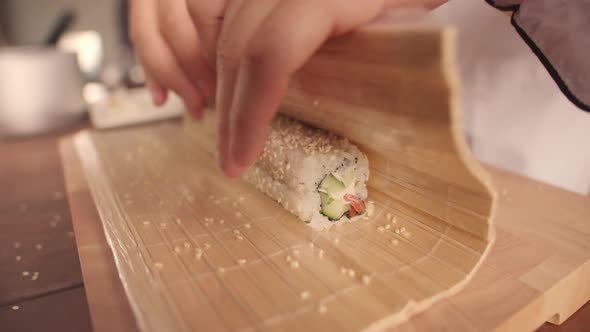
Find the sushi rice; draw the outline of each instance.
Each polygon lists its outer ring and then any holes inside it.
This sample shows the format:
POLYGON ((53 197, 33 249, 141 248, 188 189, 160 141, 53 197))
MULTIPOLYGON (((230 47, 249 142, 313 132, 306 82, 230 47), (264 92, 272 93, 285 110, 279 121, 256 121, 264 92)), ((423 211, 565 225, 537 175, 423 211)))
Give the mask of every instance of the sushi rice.
POLYGON ((262 154, 252 167, 245 173, 244 179, 269 196, 314 229, 326 229, 335 224, 354 221, 371 213, 373 206, 367 203, 367 191, 366 182, 369 177, 368 157, 346 139, 319 129, 310 127, 284 116, 280 115, 274 119, 262 154))

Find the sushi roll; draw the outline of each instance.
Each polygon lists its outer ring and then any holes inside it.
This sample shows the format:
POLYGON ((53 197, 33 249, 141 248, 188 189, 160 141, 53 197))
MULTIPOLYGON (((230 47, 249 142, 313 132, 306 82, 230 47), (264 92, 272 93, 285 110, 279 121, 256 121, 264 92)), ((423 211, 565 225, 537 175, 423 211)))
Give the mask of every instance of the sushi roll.
POLYGON ((367 191, 366 182, 369 176, 368 157, 346 139, 319 129, 309 127, 287 117, 279 115, 273 121, 267 141, 260 157, 244 175, 244 179, 279 203, 286 209, 316 229, 324 229, 338 223, 353 221, 371 213, 372 205, 367 202, 367 191))

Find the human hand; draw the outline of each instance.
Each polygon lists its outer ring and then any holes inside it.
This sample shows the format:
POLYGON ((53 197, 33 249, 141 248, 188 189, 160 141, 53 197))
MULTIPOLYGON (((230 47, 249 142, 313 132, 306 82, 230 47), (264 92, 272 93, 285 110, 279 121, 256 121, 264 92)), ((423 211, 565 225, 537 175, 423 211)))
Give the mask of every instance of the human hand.
POLYGON ((167 89, 175 91, 184 101, 188 110, 198 117, 202 114, 204 98, 212 96, 217 87, 216 99, 218 118, 219 153, 221 166, 226 175, 234 177, 240 175, 258 156, 264 144, 267 128, 278 107, 287 87, 290 78, 328 38, 348 32, 372 20, 387 8, 419 5, 434 6, 446 0, 285 0, 131 0, 131 36, 139 58, 146 71, 147 81, 156 104, 165 103, 167 89))
POLYGON ((198 32, 208 61, 216 66, 217 91, 216 104, 218 114, 219 152, 221 167, 227 176, 233 177, 238 176, 256 160, 264 145, 268 127, 286 91, 290 78, 328 38, 346 33, 373 20, 386 8, 419 5, 434 6, 445 1, 442 0, 236 0, 187 0, 187 6, 198 32))
POLYGON ((161 105, 166 101, 168 90, 172 90, 183 99, 186 109, 197 117, 201 117, 205 99, 214 95, 215 83, 214 70, 208 66, 203 56, 196 30, 187 10, 185 0, 130 0, 130 36, 137 55, 144 69, 146 76, 146 83, 152 94, 153 100, 156 105, 161 105))

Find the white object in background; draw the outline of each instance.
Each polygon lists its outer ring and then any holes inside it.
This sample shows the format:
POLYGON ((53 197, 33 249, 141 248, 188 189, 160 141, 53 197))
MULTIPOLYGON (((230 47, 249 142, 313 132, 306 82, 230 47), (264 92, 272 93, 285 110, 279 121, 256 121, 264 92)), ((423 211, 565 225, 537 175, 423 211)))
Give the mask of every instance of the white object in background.
POLYGON ((40 134, 63 129, 78 122, 86 116, 86 105, 82 95, 83 81, 76 60, 75 54, 63 52, 52 48, 24 47, 9 47, 0 49, 0 136, 9 136, 14 137, 40 134))
POLYGON ((78 63, 82 71, 86 77, 97 77, 100 71, 104 56, 102 39, 99 33, 95 31, 90 30, 88 31, 78 31, 66 32, 60 39, 58 43, 58 48, 62 50, 72 52, 77 54, 78 63))
POLYGON ((182 117, 184 113, 184 107, 180 98, 172 93, 170 93, 166 104, 160 107, 155 106, 152 102, 151 96, 148 90, 143 88, 128 90, 121 90, 116 92, 109 98, 103 102, 92 107, 90 111, 90 115, 92 123, 95 128, 104 129, 132 125, 173 118, 182 117))
POLYGON ((477 158, 486 163, 498 166, 529 177, 558 186, 571 191, 586 194, 590 191, 590 149, 587 145, 590 135, 590 114, 577 108, 564 96, 545 68, 511 25, 509 17, 480 0, 453 0, 430 13, 436 20, 456 26, 458 33, 458 54, 464 90, 463 103, 465 115, 465 127, 471 142, 471 147, 477 158))

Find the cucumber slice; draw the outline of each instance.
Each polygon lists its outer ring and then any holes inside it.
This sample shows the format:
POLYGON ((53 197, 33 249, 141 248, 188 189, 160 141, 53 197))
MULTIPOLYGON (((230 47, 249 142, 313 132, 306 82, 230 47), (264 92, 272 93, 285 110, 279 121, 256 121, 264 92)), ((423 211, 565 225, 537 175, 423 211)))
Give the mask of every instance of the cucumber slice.
POLYGON ((331 220, 338 220, 350 209, 350 205, 341 200, 335 200, 329 195, 332 193, 344 190, 345 189, 345 185, 333 175, 329 173, 322 181, 319 187, 326 192, 320 192, 321 204, 321 212, 331 220))
POLYGON ((334 200, 330 203, 322 206, 322 213, 326 216, 331 220, 335 221, 340 219, 344 214, 350 210, 350 205, 341 200, 334 200))
POLYGON ((331 202, 335 200, 331 198, 328 194, 321 192, 320 193, 321 203, 322 207, 326 205, 331 203, 331 202))
POLYGON ((325 191, 329 194, 331 193, 340 191, 345 189, 345 187, 343 183, 331 174, 328 174, 322 181, 320 184, 319 188, 323 189, 325 191))
POLYGON ((347 187, 352 184, 353 184, 356 179, 355 169, 352 167, 350 167, 346 169, 342 177, 344 181, 344 185, 347 187))

